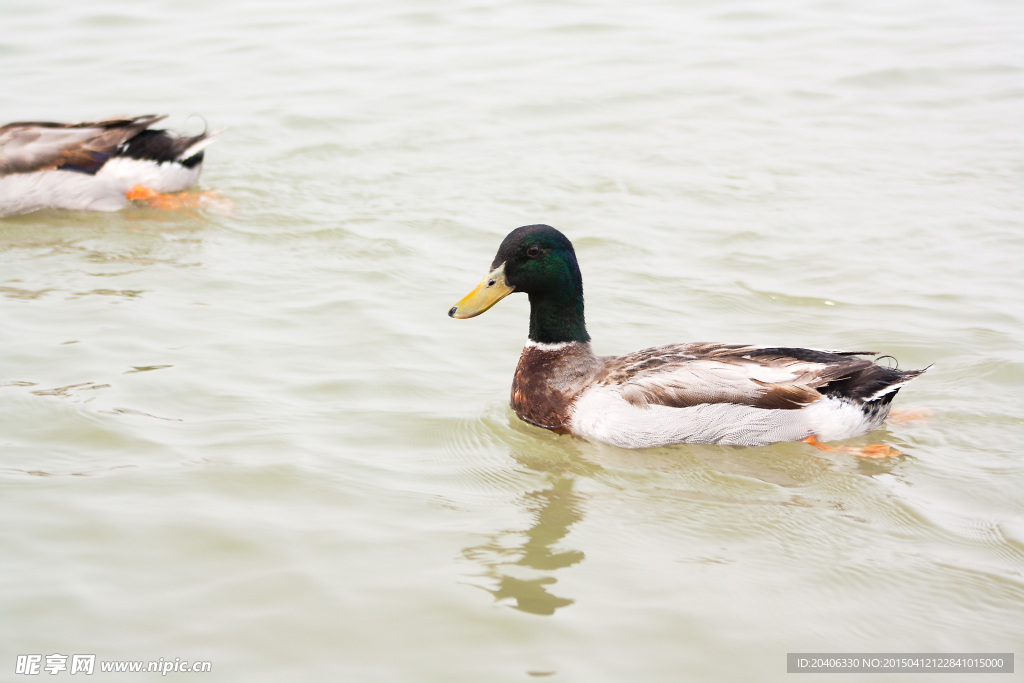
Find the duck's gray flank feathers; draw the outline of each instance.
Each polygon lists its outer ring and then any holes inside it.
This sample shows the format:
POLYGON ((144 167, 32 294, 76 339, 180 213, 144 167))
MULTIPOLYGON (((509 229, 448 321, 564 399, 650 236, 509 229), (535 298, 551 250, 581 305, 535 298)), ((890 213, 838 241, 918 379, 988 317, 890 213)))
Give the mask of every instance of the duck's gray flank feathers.
POLYGON ((641 407, 653 404, 682 408, 703 404, 732 403, 767 409, 798 409, 825 396, 867 402, 891 394, 920 371, 900 371, 876 365, 872 360, 857 357, 864 352, 829 352, 806 349, 709 343, 661 345, 615 358, 609 357, 604 375, 598 377, 597 383, 621 385, 621 397, 632 405, 641 407))
POLYGON ((18 122, 0 126, 0 176, 17 173, 26 173, 45 170, 65 170, 94 173, 126 142, 153 124, 163 119, 167 115, 148 115, 127 119, 112 119, 103 121, 80 123, 18 122))

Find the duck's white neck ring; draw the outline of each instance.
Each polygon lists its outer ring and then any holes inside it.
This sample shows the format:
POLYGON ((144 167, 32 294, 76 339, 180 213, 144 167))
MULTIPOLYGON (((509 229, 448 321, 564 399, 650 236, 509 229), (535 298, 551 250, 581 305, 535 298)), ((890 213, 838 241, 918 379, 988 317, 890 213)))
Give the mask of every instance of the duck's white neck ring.
POLYGON ((557 351, 572 345, 581 343, 573 341, 552 343, 535 342, 534 340, 528 339, 525 346, 528 348, 534 348, 543 351, 557 351))

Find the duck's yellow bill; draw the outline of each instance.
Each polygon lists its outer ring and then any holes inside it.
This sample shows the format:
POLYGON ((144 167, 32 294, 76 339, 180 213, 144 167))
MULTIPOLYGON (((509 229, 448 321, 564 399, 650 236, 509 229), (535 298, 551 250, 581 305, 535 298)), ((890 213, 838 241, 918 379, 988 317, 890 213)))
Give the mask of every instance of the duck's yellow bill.
POLYGON ((499 301, 513 292, 515 288, 508 285, 505 280, 503 264, 487 274, 479 284, 468 294, 449 310, 449 316, 461 319, 470 318, 481 314, 486 311, 499 301))

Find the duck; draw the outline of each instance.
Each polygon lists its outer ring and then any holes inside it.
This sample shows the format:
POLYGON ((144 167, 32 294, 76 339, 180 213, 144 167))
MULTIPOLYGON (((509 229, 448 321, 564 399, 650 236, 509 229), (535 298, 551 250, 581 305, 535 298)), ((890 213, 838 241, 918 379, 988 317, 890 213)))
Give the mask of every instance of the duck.
MULTIPOLYGON (((460 320, 478 316, 512 293, 527 293, 530 305, 529 334, 514 373, 509 403, 520 420, 537 427, 631 450, 687 443, 752 446, 801 441, 829 451, 825 443, 863 435, 883 425, 898 390, 926 370, 902 370, 881 365, 876 353, 705 342, 666 344, 622 355, 596 356, 585 323, 582 278, 574 247, 564 234, 548 225, 537 224, 513 229, 502 241, 486 275, 479 284, 448 311, 449 316, 460 320)), ((900 453, 880 444, 857 453, 871 458, 900 453)))
POLYGON ((144 200, 156 206, 174 206, 165 200, 167 193, 180 192, 196 184, 201 172, 205 149, 223 130, 206 132, 193 136, 182 136, 170 131, 150 128, 168 115, 146 115, 80 123, 16 122, 0 126, 0 217, 23 214, 49 208, 101 211, 118 211, 134 200, 144 200))

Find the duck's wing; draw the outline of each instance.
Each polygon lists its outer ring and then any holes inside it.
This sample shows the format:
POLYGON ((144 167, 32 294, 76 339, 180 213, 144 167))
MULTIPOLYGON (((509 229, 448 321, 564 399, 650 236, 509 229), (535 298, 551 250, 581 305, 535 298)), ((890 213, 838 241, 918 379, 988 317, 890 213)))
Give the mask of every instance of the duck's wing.
POLYGON ((699 343, 655 347, 624 356, 606 359, 605 372, 597 383, 618 386, 623 399, 636 406, 660 405, 683 408, 704 404, 728 403, 768 409, 798 409, 827 395, 835 395, 861 401, 870 401, 893 392, 919 372, 901 371, 879 366, 871 360, 857 357, 863 355, 875 355, 869 352, 829 352, 806 349, 699 343))
POLYGON ((94 174, 120 146, 154 123, 163 119, 167 115, 148 115, 133 118, 115 119, 93 122, 68 124, 45 122, 21 122, 8 124, 0 127, 0 175, 57 169, 73 170, 94 174))

